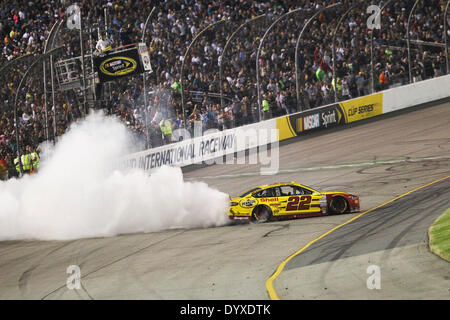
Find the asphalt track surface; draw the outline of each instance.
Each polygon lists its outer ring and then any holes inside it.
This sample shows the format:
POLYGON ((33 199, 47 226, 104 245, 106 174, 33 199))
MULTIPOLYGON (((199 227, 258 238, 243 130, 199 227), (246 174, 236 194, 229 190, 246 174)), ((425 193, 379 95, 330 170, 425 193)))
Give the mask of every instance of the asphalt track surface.
MULTIPOLYGON (((268 299, 265 283, 283 260, 324 233, 352 218, 355 214, 342 215, 259 224, 230 225, 207 229, 173 230, 144 234, 123 235, 110 238, 85 239, 70 241, 9 241, 0 243, 0 299, 268 299), (69 290, 66 286, 68 275, 66 271, 69 265, 81 266, 81 290, 69 290)), ((279 146, 279 173, 272 176, 260 176, 260 165, 213 165, 185 172, 185 181, 200 180, 222 191, 233 195, 255 185, 280 181, 294 181, 327 191, 347 191, 360 195, 363 212, 430 182, 450 175, 449 102, 369 122, 322 134, 312 134, 279 146)), ((414 195, 410 203, 397 202, 379 212, 372 212, 319 241, 306 252, 309 261, 301 254, 292 259, 274 282, 274 287, 281 299, 328 298, 406 299, 449 298, 449 265, 428 251, 424 234, 434 218, 444 211, 432 206, 424 196, 414 195), (368 265, 379 265, 381 272, 381 290, 368 290, 366 284, 368 265), (326 247, 331 250, 328 254, 320 249, 326 247)), ((433 186, 432 199, 448 196, 448 182, 433 186)))
POLYGON ((440 214, 450 208, 450 177, 412 193, 360 216, 348 224, 342 226, 312 244, 289 261, 286 265, 277 284, 279 289, 284 284, 285 287, 278 290, 281 298, 288 299, 395 299, 401 298, 416 299, 450 299, 450 272, 449 263, 436 256, 428 255, 428 229, 440 214), (367 279, 373 275, 373 265, 379 270, 380 279, 379 286, 375 287, 372 278, 367 285, 367 279))

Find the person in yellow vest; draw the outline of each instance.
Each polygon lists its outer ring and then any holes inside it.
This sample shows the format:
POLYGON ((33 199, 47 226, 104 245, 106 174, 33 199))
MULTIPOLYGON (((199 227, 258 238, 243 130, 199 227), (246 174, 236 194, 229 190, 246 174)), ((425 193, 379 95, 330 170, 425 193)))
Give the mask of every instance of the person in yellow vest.
POLYGON ((267 95, 264 95, 264 99, 262 100, 263 118, 265 120, 267 120, 271 118, 271 113, 270 115, 271 110, 270 109, 270 105, 267 99, 267 95))
POLYGON ((35 151, 34 150, 31 154, 31 158, 32 166, 30 170, 30 174, 37 173, 38 169, 40 165, 40 161, 39 154, 35 151))
POLYGON ((172 125, 170 121, 171 120, 165 119, 164 118, 160 121, 159 125, 162 133, 163 134, 165 143, 168 144, 172 142, 172 125))
POLYGON ((341 82, 342 84, 341 78, 337 77, 337 82, 334 77, 332 80, 332 86, 333 90, 337 92, 337 96, 339 100, 340 99, 342 98, 342 92, 343 88, 341 82))
POLYGON ((30 173, 30 170, 31 172, 33 166, 32 163, 32 155, 31 157, 32 152, 31 148, 28 144, 25 149, 25 154, 21 156, 24 173, 30 173))
MULTIPOLYGON (((22 164, 22 171, 25 175, 25 173, 30 173, 30 169, 31 171, 33 166, 32 164, 31 147, 27 144, 25 154, 20 155, 20 160, 22 164)), ((14 164, 16 168, 17 173, 20 174, 20 168, 19 157, 14 158, 14 164)))
POLYGON ((181 86, 179 82, 178 81, 174 81, 172 85, 172 89, 176 92, 174 93, 181 94, 181 86))
POLYGON ((18 175, 20 174, 20 170, 19 157, 15 157, 13 161, 17 174, 18 175))

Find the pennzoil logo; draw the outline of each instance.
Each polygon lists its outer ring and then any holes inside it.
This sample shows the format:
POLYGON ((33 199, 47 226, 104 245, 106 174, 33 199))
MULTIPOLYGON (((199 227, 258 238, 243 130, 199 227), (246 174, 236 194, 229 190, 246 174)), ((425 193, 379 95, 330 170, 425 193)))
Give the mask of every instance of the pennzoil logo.
POLYGON ((101 63, 100 68, 101 72, 107 75, 114 76, 118 76, 125 75, 134 71, 137 67, 137 63, 134 59, 127 57, 114 57, 107 59, 101 63))
POLYGON ((251 207, 255 205, 256 203, 256 201, 251 199, 249 199, 241 202, 241 206, 247 207, 251 207))

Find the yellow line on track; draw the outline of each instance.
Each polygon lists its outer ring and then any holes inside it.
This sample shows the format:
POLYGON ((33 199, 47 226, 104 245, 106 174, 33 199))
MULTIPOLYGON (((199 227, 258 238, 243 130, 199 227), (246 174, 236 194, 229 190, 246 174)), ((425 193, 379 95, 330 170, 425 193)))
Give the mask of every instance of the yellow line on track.
POLYGON ((276 270, 272 275, 266 282, 266 289, 271 300, 280 300, 280 299, 274 287, 273 283, 275 279, 279 276, 288 262, 295 257, 301 253, 309 247, 314 243, 328 235, 334 231, 354 221, 360 217, 365 215, 377 209, 393 202, 412 193, 427 187, 434 184, 445 180, 450 178, 449 176, 439 179, 417 188, 410 191, 395 198, 359 214, 338 226, 337 226, 313 240, 308 243, 303 247, 299 250, 288 257, 278 266, 276 270))

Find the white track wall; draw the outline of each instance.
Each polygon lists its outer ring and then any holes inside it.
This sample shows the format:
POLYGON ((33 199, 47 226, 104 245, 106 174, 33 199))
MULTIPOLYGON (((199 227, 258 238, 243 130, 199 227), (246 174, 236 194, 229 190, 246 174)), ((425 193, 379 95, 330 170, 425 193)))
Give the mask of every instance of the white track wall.
POLYGON ((203 162, 229 155, 232 157, 235 152, 240 152, 257 147, 264 146, 278 141, 276 123, 276 119, 269 120, 232 129, 211 133, 205 132, 205 135, 159 147, 147 150, 127 156, 119 166, 130 168, 138 168, 147 171, 151 171, 163 165, 181 166, 180 167, 203 162))
POLYGON ((440 77, 416 83, 395 88, 384 91, 383 106, 383 113, 387 113, 410 107, 419 105, 450 97, 450 75, 440 77))

